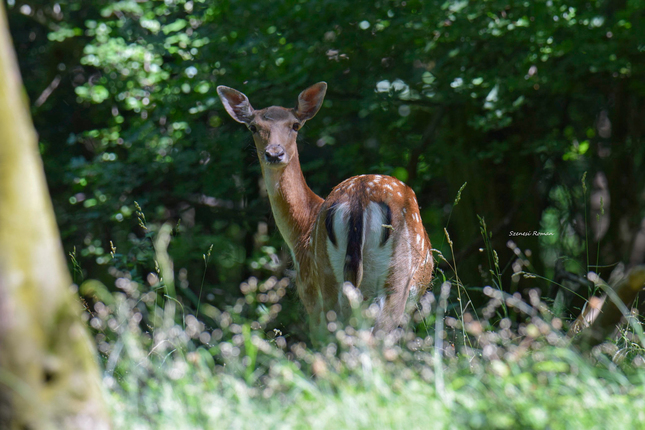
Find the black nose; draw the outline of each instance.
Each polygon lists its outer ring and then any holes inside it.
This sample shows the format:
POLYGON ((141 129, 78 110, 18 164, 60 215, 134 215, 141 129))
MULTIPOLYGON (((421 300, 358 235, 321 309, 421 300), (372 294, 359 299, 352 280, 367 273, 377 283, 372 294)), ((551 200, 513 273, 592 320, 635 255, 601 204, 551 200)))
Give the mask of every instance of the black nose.
POLYGON ((275 147, 269 146, 265 151, 265 158, 268 163, 280 163, 284 161, 285 154, 283 148, 278 146, 273 146, 275 147))

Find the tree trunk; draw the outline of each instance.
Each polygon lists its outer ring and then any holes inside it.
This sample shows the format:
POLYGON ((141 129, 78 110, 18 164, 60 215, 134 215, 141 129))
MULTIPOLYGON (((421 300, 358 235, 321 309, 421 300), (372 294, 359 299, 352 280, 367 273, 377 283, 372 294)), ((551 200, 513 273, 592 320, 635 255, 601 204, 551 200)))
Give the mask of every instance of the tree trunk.
POLYGON ((70 287, 72 283, 67 269, 39 154, 37 138, 30 116, 9 34, 4 5, 1 1, 0 6, 0 330, 0 429, 110 429, 110 424, 102 395, 95 351, 80 316, 79 301, 70 287))
POLYGON ((583 350, 587 350, 599 344, 615 331, 622 318, 629 316, 630 308, 639 292, 645 287, 645 266, 636 266, 628 272, 626 276, 614 286, 606 289, 606 294, 601 297, 591 297, 587 306, 570 327, 567 335, 571 338, 581 332, 574 342, 583 350))

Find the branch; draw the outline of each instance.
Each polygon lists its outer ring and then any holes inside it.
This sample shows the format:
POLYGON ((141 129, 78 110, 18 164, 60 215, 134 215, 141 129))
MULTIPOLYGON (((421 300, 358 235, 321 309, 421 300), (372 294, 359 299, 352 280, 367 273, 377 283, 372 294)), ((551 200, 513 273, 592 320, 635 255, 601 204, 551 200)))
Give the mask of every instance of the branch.
POLYGON ((37 99, 34 104, 35 107, 39 107, 44 104, 49 97, 53 92, 59 85, 61 81, 61 75, 56 75, 55 77, 45 90, 41 94, 37 99))

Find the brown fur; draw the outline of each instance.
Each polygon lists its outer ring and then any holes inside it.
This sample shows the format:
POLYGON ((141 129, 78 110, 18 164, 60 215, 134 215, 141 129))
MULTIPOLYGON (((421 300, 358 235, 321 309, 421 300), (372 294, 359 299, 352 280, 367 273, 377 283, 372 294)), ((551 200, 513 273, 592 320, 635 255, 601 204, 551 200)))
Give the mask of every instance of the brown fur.
MULTIPOLYGON (((393 253, 389 263, 385 285, 386 296, 381 314, 377 319, 375 329, 389 331, 398 327, 412 286, 416 287, 419 296, 424 293, 432 278, 433 264, 430 241, 422 224, 416 197, 413 190, 395 178, 377 175, 364 175, 350 178, 335 187, 324 201, 306 185, 299 163, 294 124, 301 124, 313 117, 321 106, 327 84, 319 83, 302 92, 296 109, 273 107, 255 111, 243 94, 226 87, 218 87, 218 92, 231 116, 256 131, 253 135, 273 213, 278 227, 293 255, 297 273, 296 283, 299 295, 310 317, 313 331, 322 331, 325 324, 324 315, 330 310, 339 310, 339 285, 334 274, 327 252, 328 228, 325 224, 329 209, 334 205, 346 203, 366 208, 372 202, 387 206, 391 212, 391 226, 382 226, 391 231, 383 233, 386 241, 392 241, 393 253), (269 163, 265 157, 268 146, 284 149, 284 160, 280 163, 269 163)), ((362 262, 360 267, 351 268, 349 277, 357 287, 361 288, 362 262)))

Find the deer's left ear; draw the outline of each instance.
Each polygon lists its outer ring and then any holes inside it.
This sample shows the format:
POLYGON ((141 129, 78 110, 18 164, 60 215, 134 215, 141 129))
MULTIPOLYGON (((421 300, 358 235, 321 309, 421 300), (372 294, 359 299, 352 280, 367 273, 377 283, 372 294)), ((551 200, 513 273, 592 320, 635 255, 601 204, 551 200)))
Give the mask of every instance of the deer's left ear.
POLYGON ((319 82, 301 92, 298 98, 298 102, 295 110, 298 118, 302 121, 308 120, 314 117, 322 105, 326 93, 327 85, 325 82, 319 82))

